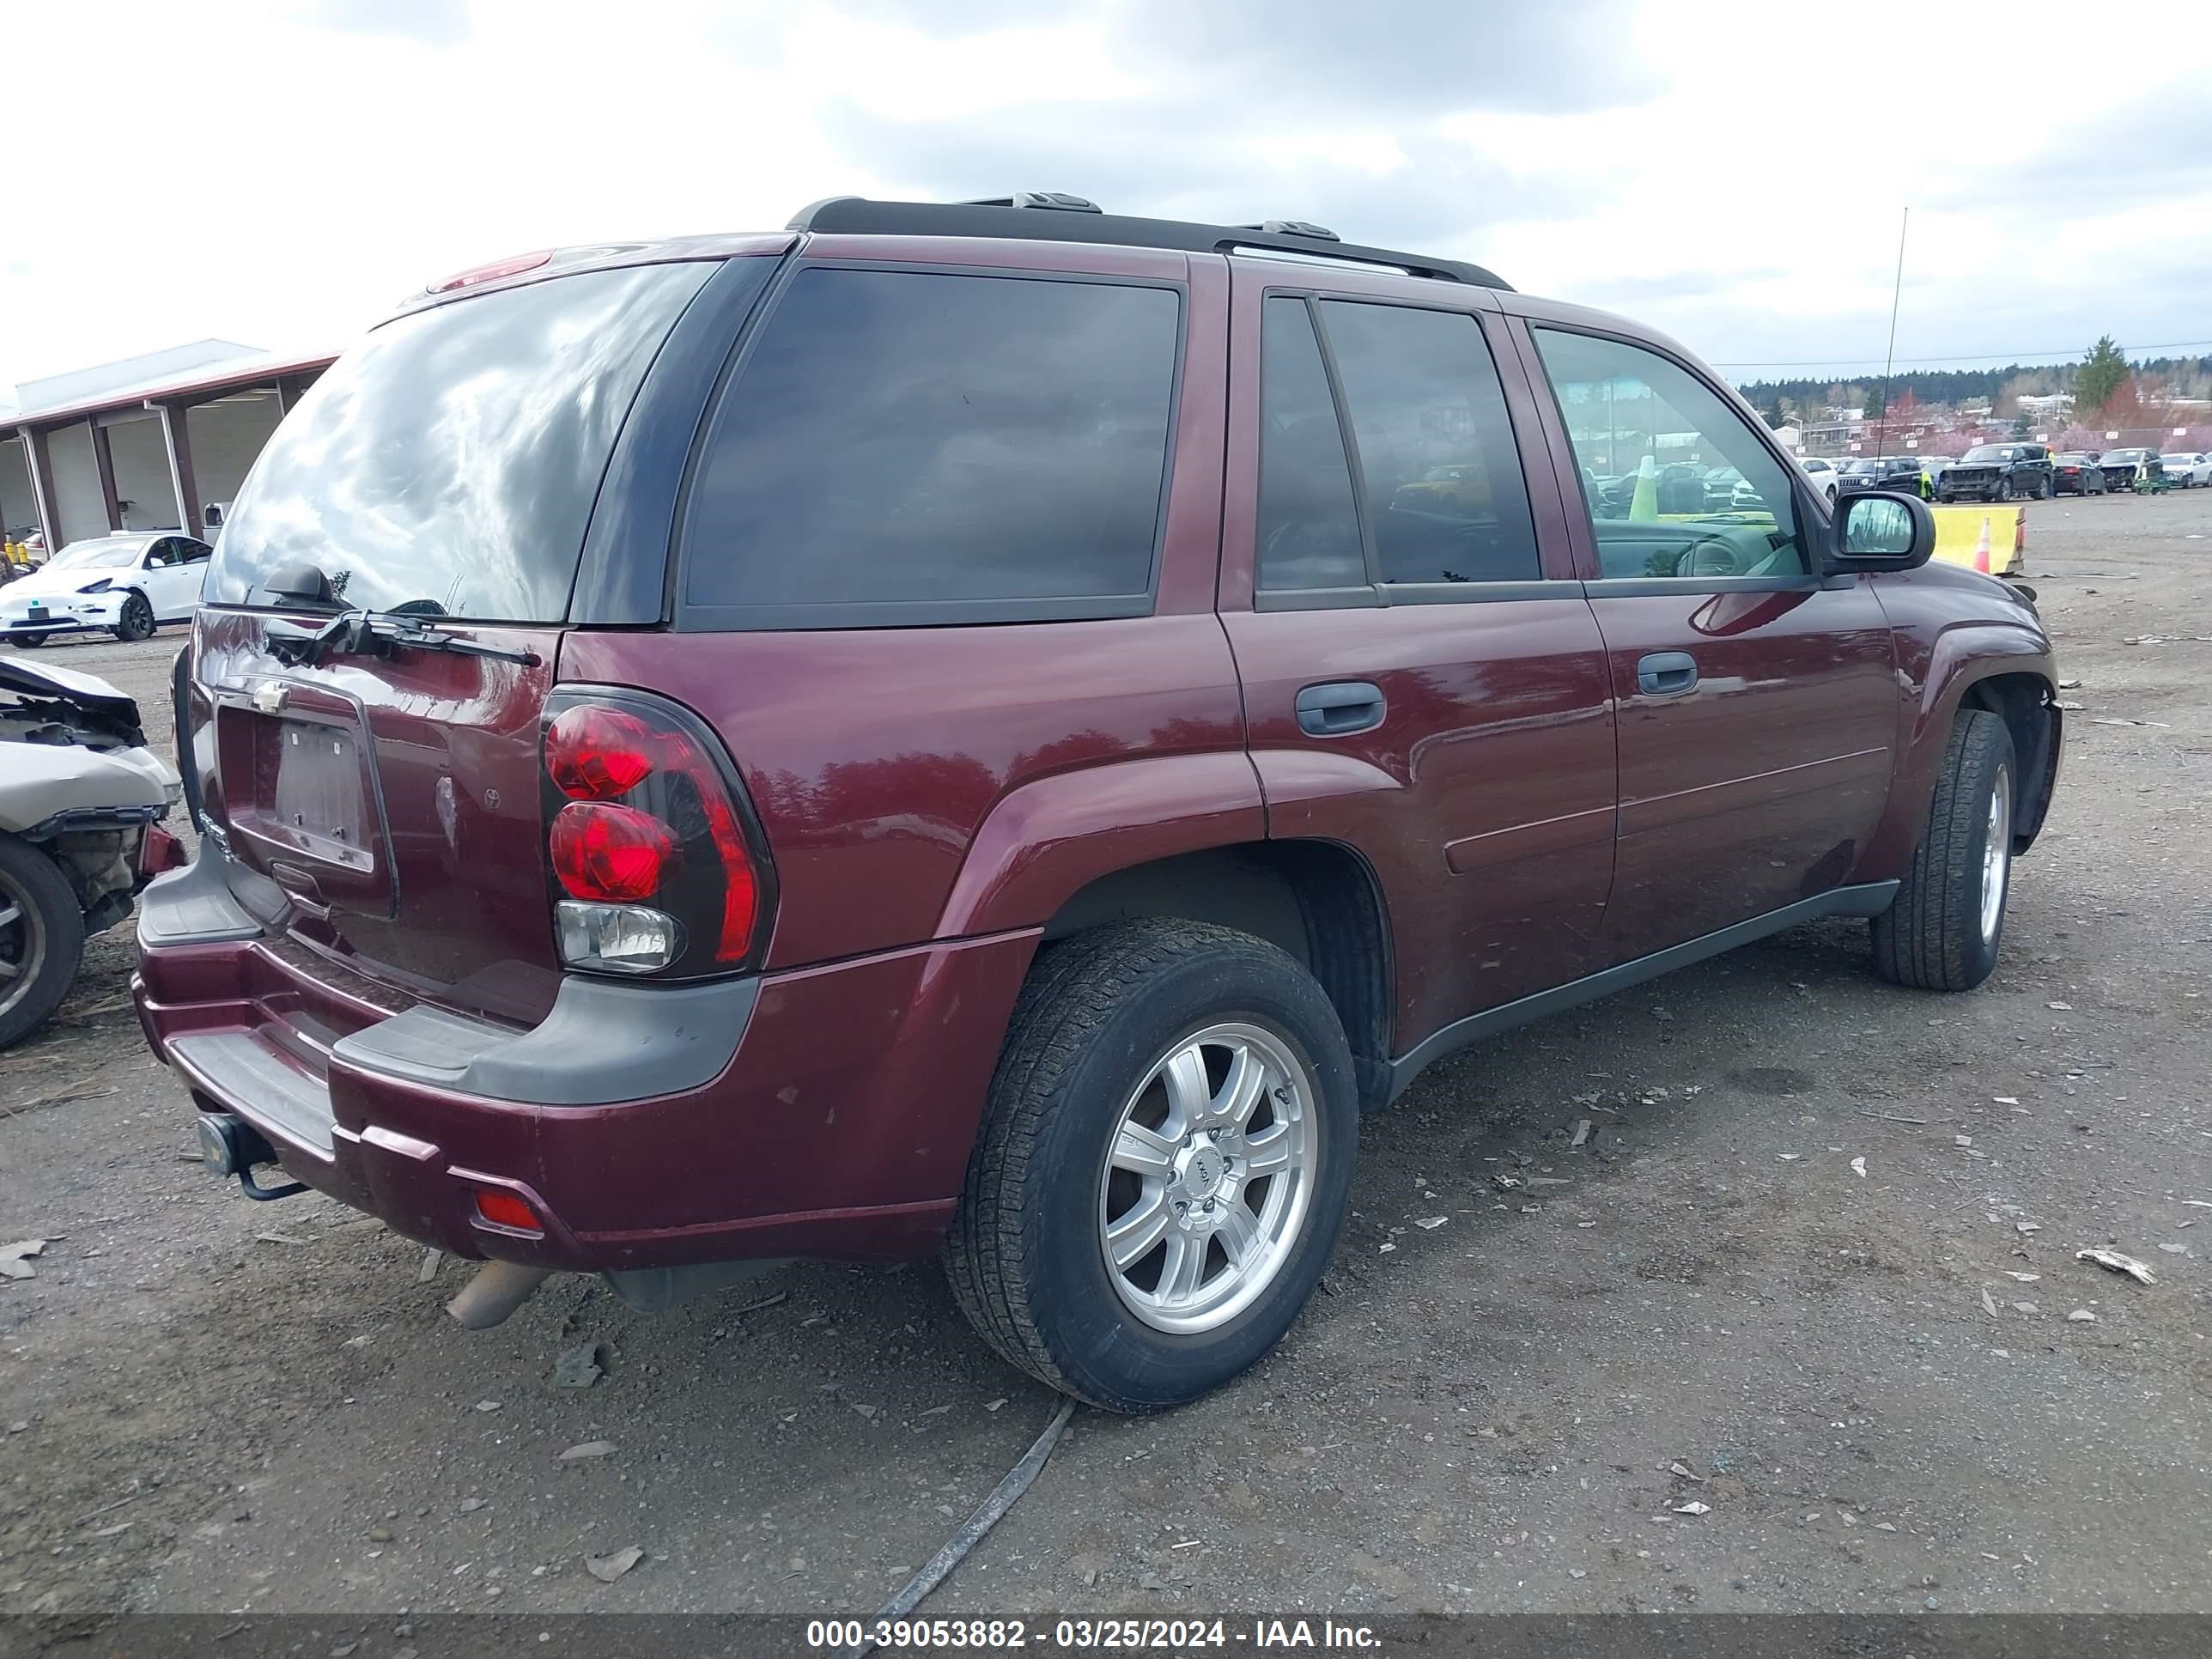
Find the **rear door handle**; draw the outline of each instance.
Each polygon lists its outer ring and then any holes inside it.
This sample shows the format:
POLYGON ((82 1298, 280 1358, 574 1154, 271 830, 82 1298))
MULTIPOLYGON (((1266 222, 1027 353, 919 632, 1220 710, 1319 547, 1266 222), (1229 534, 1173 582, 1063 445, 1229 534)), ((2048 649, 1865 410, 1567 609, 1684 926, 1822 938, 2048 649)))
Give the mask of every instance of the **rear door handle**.
POLYGON ((1676 696, 1695 690, 1699 678, 1696 660, 1686 652, 1667 652, 1645 655, 1638 661, 1638 680, 1640 692, 1652 696, 1676 696))
POLYGON ((1385 700, 1380 687, 1367 682, 1339 682, 1307 686, 1296 694, 1296 711, 1300 729, 1310 736, 1328 737, 1348 735, 1372 729, 1381 724, 1386 714, 1385 700))

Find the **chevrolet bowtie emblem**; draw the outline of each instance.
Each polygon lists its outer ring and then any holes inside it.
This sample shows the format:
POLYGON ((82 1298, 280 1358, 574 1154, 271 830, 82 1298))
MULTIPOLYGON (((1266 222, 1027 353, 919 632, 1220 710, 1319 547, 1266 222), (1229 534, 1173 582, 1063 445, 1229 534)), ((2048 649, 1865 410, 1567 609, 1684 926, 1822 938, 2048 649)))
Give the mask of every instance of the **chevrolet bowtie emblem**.
POLYGON ((285 697, 285 688, 280 682, 264 682, 256 687, 251 697, 256 708, 262 713, 273 714, 281 709, 285 697))

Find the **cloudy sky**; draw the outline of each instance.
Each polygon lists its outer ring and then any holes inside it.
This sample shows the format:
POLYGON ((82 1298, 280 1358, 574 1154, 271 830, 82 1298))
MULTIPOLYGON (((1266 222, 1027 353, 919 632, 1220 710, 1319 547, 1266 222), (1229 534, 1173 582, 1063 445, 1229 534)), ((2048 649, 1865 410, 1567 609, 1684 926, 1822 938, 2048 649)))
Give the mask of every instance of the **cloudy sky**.
POLYGON ((212 335, 278 350, 337 346, 425 281, 522 249, 615 237, 779 226, 805 201, 840 192, 944 199, 1039 187, 1075 191, 1114 210, 1221 221, 1316 219, 1350 239, 1478 258, 1519 287, 1638 314, 1741 378, 1798 363, 1861 373, 1883 355, 1900 209, 1912 209, 1898 358, 1966 362, 2074 353, 2106 331, 2133 350, 2212 340, 2212 117, 2199 52, 2159 52, 2139 27, 2187 11, 2158 8, 2126 25, 2139 41, 2109 73, 2085 73, 2066 48, 2089 28, 2078 5, 1927 6, 1903 13, 1755 3, 1640 3, 1623 0, 102 0, 97 4, 0 6, 11 139, 0 202, 0 386, 212 335))

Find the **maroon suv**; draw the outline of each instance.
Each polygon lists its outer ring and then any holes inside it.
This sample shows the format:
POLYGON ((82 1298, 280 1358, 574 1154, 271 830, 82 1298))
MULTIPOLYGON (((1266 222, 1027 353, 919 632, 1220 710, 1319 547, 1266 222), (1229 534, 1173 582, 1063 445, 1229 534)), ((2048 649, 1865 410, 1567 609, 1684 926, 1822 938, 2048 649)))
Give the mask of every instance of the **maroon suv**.
POLYGON ((1428 1062, 1487 1035, 1815 917, 1870 917, 1876 970, 1905 985, 1966 990, 1992 969, 2010 868, 2042 823, 2060 754, 2051 647, 2027 593, 1929 558, 1933 526, 1917 499, 1869 492, 1830 512, 1743 402, 1680 346, 1615 317, 1521 295, 1479 267, 1346 243, 1310 224, 1218 227, 1109 216, 1070 197, 980 204, 819 203, 781 234, 585 248, 513 261, 440 284, 372 332, 287 417, 235 501, 177 684, 180 750, 203 851, 144 897, 137 1000, 149 1039, 192 1091, 214 1165, 263 1196, 267 1163, 423 1242, 489 1263, 459 1311, 494 1318, 550 1269, 600 1272, 633 1304, 654 1306, 769 1258, 945 1256, 957 1297, 994 1348, 1053 1386, 1124 1411, 1182 1402, 1250 1365, 1285 1333, 1321 1274, 1346 1211, 1359 1110, 1387 1103, 1428 1062))

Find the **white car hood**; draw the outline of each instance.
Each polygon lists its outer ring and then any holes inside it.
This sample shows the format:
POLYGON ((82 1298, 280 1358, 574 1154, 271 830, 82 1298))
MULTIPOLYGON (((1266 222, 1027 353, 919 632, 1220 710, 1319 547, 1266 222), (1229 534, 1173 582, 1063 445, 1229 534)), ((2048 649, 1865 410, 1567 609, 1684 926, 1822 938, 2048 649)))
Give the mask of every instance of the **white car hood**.
POLYGON ((85 586, 106 577, 113 586, 125 586, 138 573, 127 567, 109 568, 84 568, 54 570, 41 568, 0 587, 0 602, 25 599, 47 599, 75 597, 85 586))

